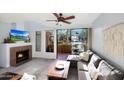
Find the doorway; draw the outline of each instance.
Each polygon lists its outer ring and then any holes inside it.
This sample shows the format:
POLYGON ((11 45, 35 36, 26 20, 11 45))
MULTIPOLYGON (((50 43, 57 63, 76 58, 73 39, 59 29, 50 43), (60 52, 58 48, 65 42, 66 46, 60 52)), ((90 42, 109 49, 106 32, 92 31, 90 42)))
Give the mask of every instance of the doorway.
POLYGON ((71 55, 71 34, 69 29, 58 29, 57 32, 57 53, 58 59, 64 60, 64 58, 65 60, 70 53, 71 55))

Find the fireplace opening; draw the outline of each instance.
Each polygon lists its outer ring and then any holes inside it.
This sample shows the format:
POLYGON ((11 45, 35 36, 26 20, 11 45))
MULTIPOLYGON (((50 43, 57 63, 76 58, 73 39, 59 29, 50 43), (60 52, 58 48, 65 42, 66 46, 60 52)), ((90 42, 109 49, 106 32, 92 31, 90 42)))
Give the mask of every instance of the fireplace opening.
POLYGON ((29 59, 29 49, 25 50, 24 50, 16 52, 16 63, 24 62, 25 61, 29 59))

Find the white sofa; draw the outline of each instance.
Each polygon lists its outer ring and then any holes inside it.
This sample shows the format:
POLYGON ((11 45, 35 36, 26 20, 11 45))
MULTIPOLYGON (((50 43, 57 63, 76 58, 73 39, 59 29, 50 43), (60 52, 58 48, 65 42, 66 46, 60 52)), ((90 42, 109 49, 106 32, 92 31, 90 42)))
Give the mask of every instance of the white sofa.
POLYGON ((78 69, 78 79, 81 80, 120 80, 124 79, 124 73, 116 68, 107 63, 106 61, 101 58, 96 54, 95 54, 91 51, 93 53, 89 53, 91 54, 88 61, 80 60, 77 65, 78 69))

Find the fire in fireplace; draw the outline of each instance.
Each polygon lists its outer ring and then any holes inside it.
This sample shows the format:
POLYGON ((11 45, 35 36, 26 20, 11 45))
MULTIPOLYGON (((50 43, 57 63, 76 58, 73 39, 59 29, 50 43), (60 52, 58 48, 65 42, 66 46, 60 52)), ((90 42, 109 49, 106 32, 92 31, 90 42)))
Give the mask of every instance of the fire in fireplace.
POLYGON ((23 54, 21 52, 18 56, 18 58, 22 58, 23 56, 23 54))
POLYGON ((24 62, 25 61, 29 59, 29 49, 25 50, 16 52, 16 63, 24 62))

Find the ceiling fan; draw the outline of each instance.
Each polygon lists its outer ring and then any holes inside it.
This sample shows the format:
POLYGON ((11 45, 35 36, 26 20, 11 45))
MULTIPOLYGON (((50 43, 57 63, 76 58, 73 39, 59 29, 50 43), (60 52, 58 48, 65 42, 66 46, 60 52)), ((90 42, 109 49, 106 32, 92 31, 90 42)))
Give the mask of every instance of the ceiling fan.
POLYGON ((58 19, 54 20, 45 20, 48 21, 53 21, 57 22, 57 24, 60 22, 65 22, 63 23, 71 24, 71 22, 66 21, 68 20, 73 19, 76 17, 72 15, 73 16, 63 17, 63 14, 62 13, 56 14, 58 13, 53 13, 53 15, 58 19))

